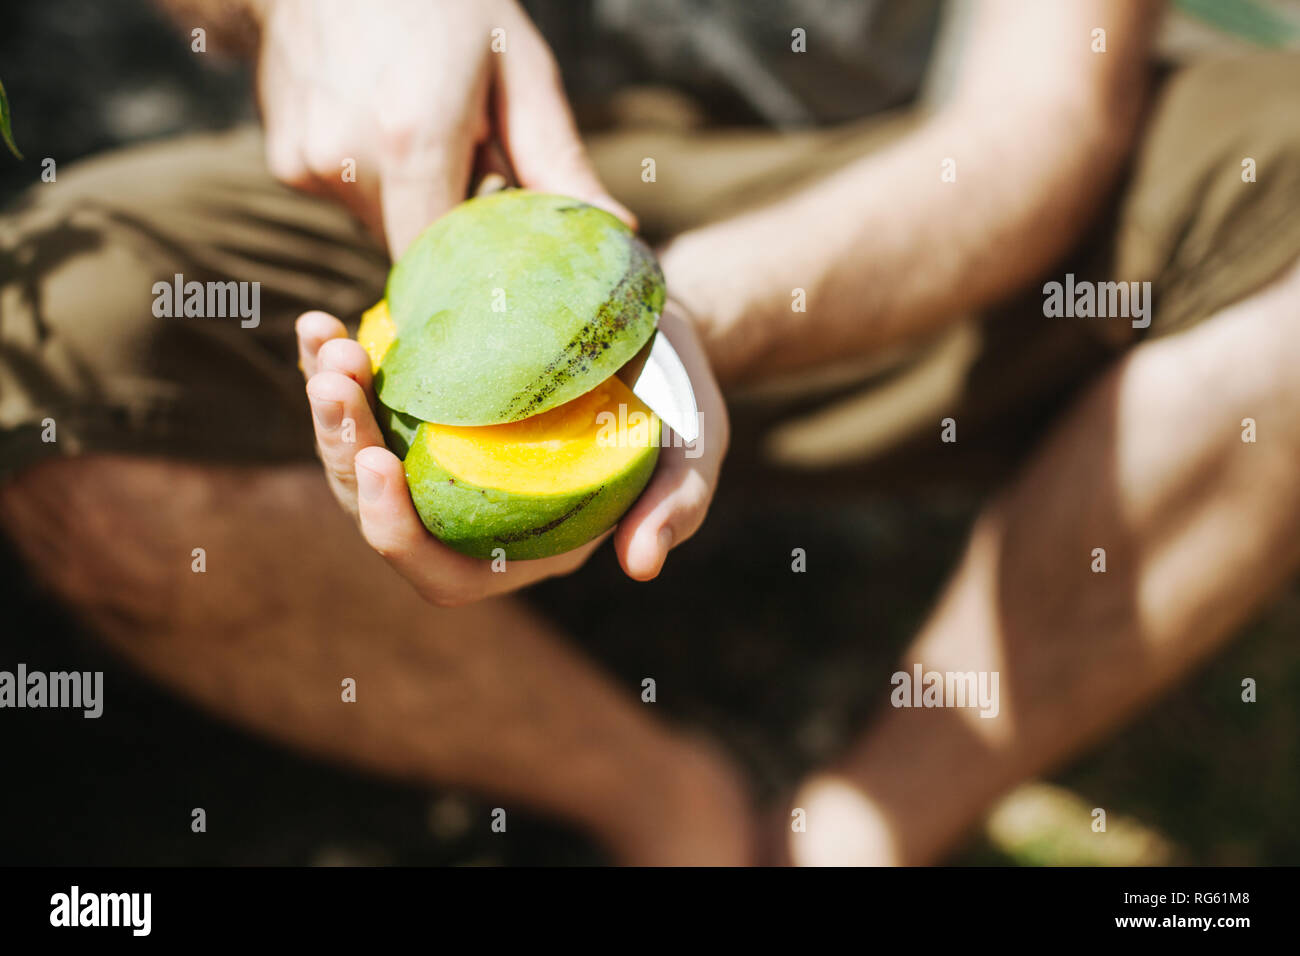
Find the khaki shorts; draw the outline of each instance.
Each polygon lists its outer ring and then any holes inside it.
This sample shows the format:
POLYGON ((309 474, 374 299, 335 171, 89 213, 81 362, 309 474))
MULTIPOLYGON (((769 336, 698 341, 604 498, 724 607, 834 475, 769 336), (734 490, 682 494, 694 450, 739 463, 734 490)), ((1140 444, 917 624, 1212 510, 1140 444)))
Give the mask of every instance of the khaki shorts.
MULTIPOLYGON (((293 321, 302 310, 324 308, 353 323, 382 293, 388 263, 382 250, 339 206, 280 186, 266 172, 259 132, 245 129, 124 150, 59 171, 57 183, 36 185, 0 223, 0 479, 44 457, 117 452, 236 462, 284 462, 313 456, 313 436, 296 357, 293 321), (189 282, 260 282, 260 320, 155 316, 155 287, 179 273, 189 282)), ((1264 55, 1197 65, 1163 77, 1131 169, 1090 238, 1022 296, 909 348, 734 397, 733 460, 776 477, 793 468, 856 484, 875 476, 953 473, 952 456, 935 459, 940 418, 955 417, 971 470, 1004 468, 1038 436, 1063 401, 1140 336, 1123 321, 1044 318, 1042 282, 1072 271, 1078 280, 1151 281, 1156 305, 1148 335, 1176 333, 1258 288, 1300 255, 1300 56, 1264 55), (1243 184, 1240 165, 1247 156, 1257 161, 1258 182, 1243 184)), ((917 120, 911 115, 885 116, 853 126, 798 134, 698 129, 660 109, 654 122, 632 122, 588 137, 593 157, 611 191, 638 213, 650 237, 658 239, 774 198, 897 138, 917 120), (656 156, 661 176, 653 186, 639 179, 643 156, 656 156)))

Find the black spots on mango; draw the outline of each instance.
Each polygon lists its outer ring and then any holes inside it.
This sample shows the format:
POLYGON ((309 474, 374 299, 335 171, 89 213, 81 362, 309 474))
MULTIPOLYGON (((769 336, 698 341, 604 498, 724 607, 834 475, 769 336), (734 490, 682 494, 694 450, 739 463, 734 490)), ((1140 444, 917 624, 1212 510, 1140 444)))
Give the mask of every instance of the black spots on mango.
POLYGON ((632 326, 643 319, 647 311, 657 313, 662 307, 664 279, 657 261, 648 246, 638 238, 630 236, 626 238, 630 252, 628 266, 592 319, 574 336, 531 384, 512 397, 499 414, 504 420, 516 420, 534 415, 554 405, 552 395, 573 380, 586 377, 599 358, 617 341, 621 341, 632 326))

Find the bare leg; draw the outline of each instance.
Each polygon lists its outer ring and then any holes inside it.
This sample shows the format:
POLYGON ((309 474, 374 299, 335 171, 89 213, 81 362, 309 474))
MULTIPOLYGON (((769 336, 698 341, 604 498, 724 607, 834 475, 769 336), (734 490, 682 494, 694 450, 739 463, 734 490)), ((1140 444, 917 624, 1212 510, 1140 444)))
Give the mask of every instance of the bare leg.
POLYGON ((793 800, 807 815, 807 833, 790 833, 789 850, 796 863, 921 863, 936 860, 1005 790, 1060 763, 1114 728, 1218 647, 1300 566, 1300 270, 1295 268, 1275 284, 1185 333, 1140 346, 1087 394, 1014 483, 981 515, 963 559, 929 620, 900 663, 900 670, 1000 671, 1001 714, 986 720, 970 709, 887 709, 840 766, 808 780, 793 800), (1106 549, 1107 573, 1091 571, 1093 548, 1106 549), (1242 442, 1244 418, 1257 421, 1258 442, 1242 442))
POLYGON ((154 676, 223 715, 303 749, 406 778, 458 786, 555 814, 590 830, 624 861, 642 863, 745 863, 750 835, 743 795, 730 769, 708 749, 667 730, 640 708, 639 688, 614 686, 564 645, 557 634, 516 600, 499 600, 451 610, 429 607, 371 551, 329 494, 317 464, 283 468, 227 468, 104 456, 34 466, 0 490, 0 518, 39 577, 126 657, 154 676), (191 571, 193 548, 206 550, 206 574, 191 571), (341 681, 356 680, 356 703, 343 703, 341 681))

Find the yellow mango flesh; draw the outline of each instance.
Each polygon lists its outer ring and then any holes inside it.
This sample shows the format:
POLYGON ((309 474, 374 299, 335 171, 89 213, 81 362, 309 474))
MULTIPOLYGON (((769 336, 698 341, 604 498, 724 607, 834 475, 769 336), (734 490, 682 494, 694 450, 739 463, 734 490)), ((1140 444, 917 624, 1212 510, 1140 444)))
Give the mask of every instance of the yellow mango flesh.
POLYGON ((363 314, 356 338, 366 351, 371 361, 372 373, 377 373, 384 355, 396 337, 396 328, 388 309, 386 300, 382 300, 363 314))
POLYGON ((599 484, 622 471, 644 454, 654 431, 650 410, 617 378, 611 378, 587 393, 553 409, 518 422, 487 426, 448 426, 426 423, 419 434, 432 458, 453 475, 472 484, 525 495, 557 495, 599 484))

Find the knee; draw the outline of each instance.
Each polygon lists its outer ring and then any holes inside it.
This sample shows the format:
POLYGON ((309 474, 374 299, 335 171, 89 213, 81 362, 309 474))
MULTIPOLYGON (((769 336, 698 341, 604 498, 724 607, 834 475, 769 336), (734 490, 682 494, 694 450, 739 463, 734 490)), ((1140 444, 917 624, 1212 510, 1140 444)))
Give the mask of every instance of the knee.
POLYGON ((1293 474, 1300 459, 1300 380, 1294 372, 1300 365, 1300 262, 1299 258, 1270 281, 1187 330, 1153 339, 1136 348, 1126 359, 1119 374, 1120 392, 1146 423, 1162 423, 1164 431, 1185 436, 1207 449, 1223 451, 1225 438, 1239 450, 1244 443, 1257 463, 1293 474))

